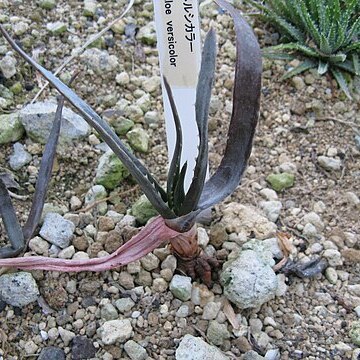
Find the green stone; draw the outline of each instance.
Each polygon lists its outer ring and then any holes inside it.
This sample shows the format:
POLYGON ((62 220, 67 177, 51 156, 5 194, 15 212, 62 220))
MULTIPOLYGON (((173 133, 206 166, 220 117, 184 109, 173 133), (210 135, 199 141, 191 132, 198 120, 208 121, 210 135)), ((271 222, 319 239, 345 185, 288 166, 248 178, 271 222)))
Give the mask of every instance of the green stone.
POLYGON ((56 1, 54 0, 41 0, 39 4, 42 9, 48 10, 52 10, 56 5, 56 1))
POLYGON ((1 84, 0 85, 0 108, 6 109, 6 108, 10 107, 13 103, 13 99, 14 97, 12 92, 6 87, 1 84))
POLYGON ((103 185, 106 189, 111 190, 115 188, 120 184, 122 180, 129 176, 129 172, 127 169, 117 156, 111 151, 107 151, 99 160, 95 182, 97 184, 103 185))
POLYGON ((360 321, 354 321, 351 325, 350 331, 349 334, 352 342, 356 345, 360 346, 360 321))
POLYGON ((131 147, 135 150, 136 150, 140 152, 147 153, 149 149, 149 136, 144 129, 140 128, 137 128, 132 130, 127 133, 127 137, 129 141, 131 147))
POLYGON ((66 32, 67 30, 67 24, 58 21, 58 22, 53 23, 49 23, 47 26, 47 29, 54 35, 60 35, 66 32))
POLYGON ((157 215, 158 215, 158 213, 154 208, 150 202, 145 195, 143 195, 133 204, 132 209, 132 214, 136 219, 138 223, 142 225, 146 224, 149 219, 157 215))
POLYGON ((147 45, 155 45, 157 40, 155 29, 155 23, 153 22, 149 22, 147 25, 141 28, 140 29, 137 35, 137 39, 141 41, 143 43, 147 45))
POLYGON ((11 86, 10 91, 15 95, 19 95, 17 94, 21 93, 22 89, 22 84, 19 82, 17 82, 11 86))
POLYGON ((124 135, 134 126, 134 122, 131 120, 123 117, 119 117, 121 118, 115 119, 112 123, 112 125, 117 135, 124 135))
POLYGON ((23 126, 20 121, 19 117, 17 113, 9 114, 0 115, 0 144, 5 144, 17 141, 24 135, 25 131, 23 126))
POLYGON ((274 190, 279 192, 280 191, 284 190, 284 189, 292 187, 294 184, 295 177, 294 174, 292 174, 284 172, 285 173, 275 174, 270 174, 266 179, 266 180, 271 186, 274 190))

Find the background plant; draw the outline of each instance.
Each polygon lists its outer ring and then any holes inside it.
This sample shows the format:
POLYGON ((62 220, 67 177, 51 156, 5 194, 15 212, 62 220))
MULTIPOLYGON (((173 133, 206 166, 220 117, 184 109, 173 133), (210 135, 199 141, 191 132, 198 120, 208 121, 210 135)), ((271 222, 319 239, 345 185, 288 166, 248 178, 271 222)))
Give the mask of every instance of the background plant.
POLYGON ((274 26, 281 34, 281 44, 267 48, 263 52, 266 57, 292 59, 302 54, 306 59, 301 64, 285 74, 282 79, 288 78, 315 67, 320 75, 330 71, 348 98, 352 98, 344 74, 360 75, 359 59, 360 47, 360 0, 265 0, 261 2, 250 0, 244 0, 261 11, 260 17, 274 26))

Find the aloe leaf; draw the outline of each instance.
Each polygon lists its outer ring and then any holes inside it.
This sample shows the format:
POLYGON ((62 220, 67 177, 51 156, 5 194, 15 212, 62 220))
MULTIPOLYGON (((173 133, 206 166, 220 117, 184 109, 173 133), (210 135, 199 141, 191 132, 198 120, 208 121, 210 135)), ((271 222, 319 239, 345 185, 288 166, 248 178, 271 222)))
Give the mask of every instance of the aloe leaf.
POLYGON ((320 56, 318 52, 306 45, 302 45, 302 44, 291 42, 292 43, 281 44, 269 47, 269 48, 263 50, 263 53, 269 53, 281 51, 296 51, 301 52, 305 55, 312 57, 318 58, 320 56))
POLYGON ((16 215, 15 210, 12 204, 9 194, 5 185, 0 177, 0 214, 3 220, 4 226, 9 240, 11 244, 11 248, 5 247, 0 249, 0 258, 11 256, 15 256, 23 249, 24 245, 24 236, 16 215))
POLYGON ((319 45, 321 41, 321 35, 319 30, 317 26, 314 22, 308 11, 308 10, 304 2, 302 1, 297 0, 297 5, 298 11, 304 23, 304 28, 312 37, 315 42, 315 43, 319 45))
POLYGON ((360 75, 360 71, 359 58, 358 54, 353 54, 352 57, 352 61, 354 70, 356 75, 360 75))
POLYGON ((216 56, 216 35, 214 30, 211 28, 207 35, 204 43, 204 47, 202 55, 202 60, 196 92, 196 104, 195 102, 196 119, 199 136, 199 148, 194 171, 193 178, 188 191, 186 195, 179 215, 183 215, 192 211, 196 206, 200 198, 202 190, 204 186, 207 171, 208 159, 208 122, 209 108, 211 96, 211 92, 214 79, 216 56))
POLYGON ((342 50, 346 52, 356 51, 360 50, 360 41, 357 41, 347 46, 342 50))
POLYGON ((178 214, 183 203, 185 198, 184 182, 185 176, 187 169, 187 162, 185 162, 181 169, 181 170, 178 175, 176 180, 176 184, 174 190, 174 209, 176 214, 178 214))
POLYGON ((335 65, 342 70, 344 70, 354 75, 358 75, 359 73, 360 72, 356 72, 356 67, 355 69, 354 63, 353 61, 347 60, 347 61, 336 63, 335 65))
POLYGON ((350 100, 352 100, 352 96, 351 95, 346 81, 341 71, 338 70, 334 68, 332 68, 330 69, 334 77, 339 85, 341 89, 346 95, 350 100))
POLYGON ((330 65, 326 62, 319 61, 318 68, 317 70, 320 75, 321 75, 325 74, 328 70, 329 66, 330 65))
POLYGON ((358 38, 360 31, 360 16, 358 16, 347 33, 345 43, 350 43, 356 39, 357 42, 358 38))
POLYGON ((177 109, 172 92, 171 88, 166 78, 164 76, 163 80, 170 104, 174 121, 175 128, 176 132, 176 139, 174 151, 172 159, 170 165, 168 174, 167 185, 167 190, 168 204, 171 209, 173 207, 174 195, 175 180, 180 170, 180 166, 182 147, 182 131, 181 124, 177 109))
POLYGON ((248 159, 251 153, 252 143, 258 119, 261 85, 261 74, 262 70, 260 49, 255 36, 251 28, 237 11, 227 2, 223 0, 216 0, 217 4, 228 11, 231 15, 235 23, 237 55, 233 96, 233 109, 228 134, 228 139, 224 156, 219 167, 214 174, 205 184, 199 203, 198 208, 203 209, 207 208, 219 202, 232 193, 238 185, 247 164, 248 159))
POLYGON ((2 172, 4 173, 0 173, 0 179, 8 189, 18 189, 20 188, 18 183, 14 180, 14 178, 12 174, 7 172, 2 172))
POLYGON ((278 53, 274 52, 274 53, 263 51, 262 53, 263 57, 270 59, 279 60, 292 60, 297 58, 295 55, 283 53, 278 53))
POLYGON ((26 241, 32 237, 39 223, 45 201, 53 166, 56 153, 56 149, 60 132, 61 125, 62 111, 64 103, 64 99, 61 95, 57 108, 52 128, 47 142, 44 151, 39 171, 32 205, 27 222, 26 223, 23 228, 24 237, 26 241))
POLYGON ((306 60, 294 68, 283 75, 280 79, 280 80, 284 80, 292 77, 299 74, 316 66, 316 64, 314 61, 310 60, 306 60))
POLYGON ((108 124, 84 101, 74 92, 49 71, 44 68, 25 53, 11 38, 4 28, 0 24, 0 30, 13 48, 31 65, 35 68, 81 113, 84 118, 91 126, 95 128, 102 138, 120 159, 140 186, 142 190, 154 207, 163 217, 168 218, 175 217, 175 214, 171 211, 162 198, 163 193, 159 193, 160 186, 153 178, 146 168, 140 162, 127 148, 117 136, 108 124))

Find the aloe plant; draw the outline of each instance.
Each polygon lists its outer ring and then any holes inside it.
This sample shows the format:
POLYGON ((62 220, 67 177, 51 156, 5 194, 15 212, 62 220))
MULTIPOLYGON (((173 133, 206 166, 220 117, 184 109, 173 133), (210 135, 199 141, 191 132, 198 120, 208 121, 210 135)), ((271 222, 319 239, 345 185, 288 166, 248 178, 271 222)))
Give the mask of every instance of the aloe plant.
POLYGON ((264 56, 275 58, 284 58, 291 59, 296 57, 300 54, 306 58, 302 63, 284 75, 281 79, 286 79, 312 68, 316 68, 320 75, 330 71, 347 97, 351 98, 350 92, 344 74, 360 75, 359 57, 360 47, 360 4, 358 0, 265 0, 261 2, 250 0, 245 0, 261 11, 261 17, 276 27, 282 36, 282 44, 264 49, 264 56), (280 56, 289 52, 291 56, 280 56))
MULTIPOLYGON (((233 96, 233 108, 225 153, 219 167, 209 180, 205 181, 208 157, 208 142, 207 129, 209 106, 215 69, 216 45, 215 32, 210 29, 205 40, 201 67, 198 80, 196 100, 196 119, 200 141, 193 177, 188 191, 184 191, 184 178, 186 171, 186 164, 180 167, 180 158, 182 143, 182 132, 177 110, 170 87, 164 78, 164 84, 169 97, 176 130, 176 142, 174 154, 170 165, 166 190, 165 191, 146 168, 127 148, 103 119, 86 103, 49 71, 38 64, 21 49, 0 25, 0 30, 11 45, 24 59, 41 73, 81 114, 84 118, 98 133, 125 165, 159 214, 157 218, 148 224, 134 237, 109 256, 91 260, 66 260, 41 257, 31 257, 0 260, 0 266, 10 266, 25 269, 37 269, 67 271, 101 271, 114 268, 139 259, 166 241, 170 241, 173 251, 184 264, 189 275, 193 277, 200 274, 207 285, 211 282, 211 266, 216 265, 216 261, 207 257, 201 253, 196 240, 196 218, 202 211, 211 207, 231 194, 238 185, 245 169, 251 152, 253 138, 257 124, 259 108, 261 81, 261 56, 259 46, 251 28, 236 10, 226 0, 215 0, 219 5, 228 11, 234 20, 236 36, 237 55, 233 96)), ((19 235, 13 231, 12 226, 7 226, 9 237, 15 237, 19 235)), ((13 238, 12 243, 17 243, 13 238)))

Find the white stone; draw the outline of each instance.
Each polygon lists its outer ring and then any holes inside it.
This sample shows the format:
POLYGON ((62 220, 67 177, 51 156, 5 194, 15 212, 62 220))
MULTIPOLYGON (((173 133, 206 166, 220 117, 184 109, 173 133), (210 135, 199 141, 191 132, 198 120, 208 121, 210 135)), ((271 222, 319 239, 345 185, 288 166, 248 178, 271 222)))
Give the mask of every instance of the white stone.
POLYGON ((75 229, 75 225, 70 221, 66 220, 60 215, 56 213, 49 213, 44 217, 44 222, 40 230, 40 236, 48 241, 53 244, 63 249, 69 246, 71 240, 73 236, 73 233, 75 229))
POLYGON ((175 359, 178 360, 229 360, 229 358, 222 353, 219 349, 206 343, 205 341, 198 337, 187 334, 181 341, 177 350, 176 351, 175 359))
POLYGON ((274 297, 278 287, 278 281, 276 275, 270 266, 262 260, 256 252, 252 250, 245 250, 240 253, 239 257, 235 260, 224 264, 224 269, 220 276, 221 282, 224 287, 224 295, 241 309, 253 308, 257 308, 274 297))
POLYGON ((123 320, 111 320, 106 322, 100 327, 98 331, 101 336, 102 342, 106 345, 111 345, 117 342, 123 343, 130 338, 133 330, 131 323, 129 319, 125 319, 123 320))

